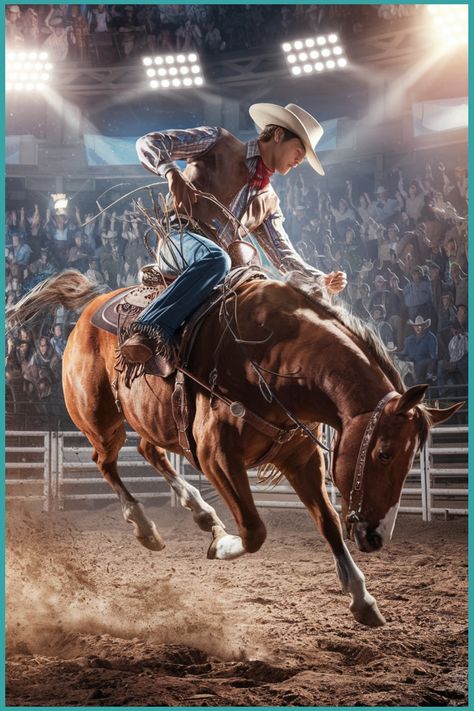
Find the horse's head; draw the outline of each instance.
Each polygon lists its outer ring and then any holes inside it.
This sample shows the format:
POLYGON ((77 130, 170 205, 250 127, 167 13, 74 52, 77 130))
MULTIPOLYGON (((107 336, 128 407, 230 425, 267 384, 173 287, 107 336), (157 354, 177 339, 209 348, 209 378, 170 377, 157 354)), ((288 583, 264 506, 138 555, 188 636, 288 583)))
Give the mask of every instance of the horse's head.
POLYGON ((419 405, 428 386, 418 384, 401 395, 393 393, 382 399, 374 412, 360 414, 344 424, 335 449, 333 464, 333 477, 342 497, 342 512, 350 538, 354 539, 359 549, 366 552, 376 551, 390 541, 394 527, 404 481, 410 469, 415 453, 426 441, 429 428, 448 419, 463 403, 442 410, 419 405))

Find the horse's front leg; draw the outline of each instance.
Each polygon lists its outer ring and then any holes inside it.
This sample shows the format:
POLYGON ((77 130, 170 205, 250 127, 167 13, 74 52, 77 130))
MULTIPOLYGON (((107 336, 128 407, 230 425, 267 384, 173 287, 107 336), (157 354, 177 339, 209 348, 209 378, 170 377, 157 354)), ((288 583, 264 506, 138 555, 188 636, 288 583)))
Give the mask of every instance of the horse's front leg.
POLYGON ((364 576, 355 563, 343 539, 341 525, 337 514, 328 497, 324 481, 325 466, 322 454, 318 448, 308 459, 308 448, 314 446, 308 443, 307 447, 303 446, 297 452, 293 451, 287 459, 278 463, 279 470, 285 475, 308 510, 317 527, 328 543, 334 555, 337 572, 343 591, 353 596, 350 609, 355 619, 362 624, 373 627, 384 625, 385 621, 379 610, 375 599, 366 589, 364 576))
POLYGON ((198 448, 199 461, 207 478, 220 494, 229 508, 236 522, 239 535, 231 535, 218 525, 212 528, 213 539, 207 553, 207 558, 223 560, 232 560, 246 553, 256 552, 262 545, 266 537, 266 528, 257 511, 251 491, 246 468, 239 454, 242 446, 237 436, 230 427, 224 432, 215 428, 200 439, 201 444, 198 448))

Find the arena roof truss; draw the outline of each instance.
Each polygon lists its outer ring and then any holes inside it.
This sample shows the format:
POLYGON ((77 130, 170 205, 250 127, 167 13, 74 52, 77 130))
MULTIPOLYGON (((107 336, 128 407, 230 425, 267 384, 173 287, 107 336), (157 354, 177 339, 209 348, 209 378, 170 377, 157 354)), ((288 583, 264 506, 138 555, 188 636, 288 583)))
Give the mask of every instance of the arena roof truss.
MULTIPOLYGON (((349 42, 347 53, 350 61, 355 62, 360 66, 375 67, 402 66, 408 64, 430 47, 430 40, 425 27, 417 26, 372 35, 366 34, 359 39, 349 42)), ((269 80, 292 80, 279 48, 268 52, 260 52, 257 56, 253 51, 246 55, 232 56, 224 55, 205 64, 204 73, 209 86, 218 85, 221 89, 269 84, 269 80)), ((56 88, 65 95, 102 95, 136 91, 142 80, 142 66, 138 60, 134 65, 118 65, 111 67, 100 67, 58 66, 56 72, 56 88)))

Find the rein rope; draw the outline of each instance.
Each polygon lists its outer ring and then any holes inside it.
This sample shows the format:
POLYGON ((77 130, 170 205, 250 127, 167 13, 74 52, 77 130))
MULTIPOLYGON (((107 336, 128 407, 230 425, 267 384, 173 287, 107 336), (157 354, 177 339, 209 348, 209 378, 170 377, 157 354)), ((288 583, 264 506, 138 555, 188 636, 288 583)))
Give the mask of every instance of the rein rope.
MULTIPOLYGON (((218 350, 221 346, 223 337, 227 330, 231 335, 246 359, 248 360, 258 379, 258 384, 262 397, 269 403, 276 402, 286 415, 294 424, 296 429, 300 430, 316 444, 328 452, 333 451, 316 437, 311 429, 291 412, 279 398, 264 378, 263 372, 269 373, 282 378, 298 378, 302 376, 297 373, 293 373, 283 374, 268 370, 264 368, 256 361, 251 357, 246 346, 268 342, 274 334, 271 331, 268 336, 261 340, 247 340, 242 338, 240 331, 238 320, 238 296, 235 288, 230 287, 224 281, 224 299, 220 314, 224 318, 225 326, 223 334, 216 350, 216 360, 218 356, 218 350), (233 317, 229 316, 226 308, 228 300, 233 299, 233 317), (235 322, 235 330, 231 324, 235 322)), ((211 373, 216 381, 217 368, 215 367, 211 373)))

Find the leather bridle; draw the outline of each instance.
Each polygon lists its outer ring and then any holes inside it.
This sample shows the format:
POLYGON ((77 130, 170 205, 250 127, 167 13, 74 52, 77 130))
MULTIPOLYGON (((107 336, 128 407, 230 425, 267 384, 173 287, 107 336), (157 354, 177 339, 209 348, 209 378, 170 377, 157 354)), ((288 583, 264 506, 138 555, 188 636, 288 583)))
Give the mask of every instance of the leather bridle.
POLYGON ((364 491, 363 487, 367 456, 372 439, 378 423, 381 417, 384 408, 387 403, 399 394, 397 391, 390 391, 381 399, 372 413, 366 427, 361 443, 356 464, 352 488, 350 493, 348 510, 346 521, 350 526, 361 521, 361 515, 364 491))

